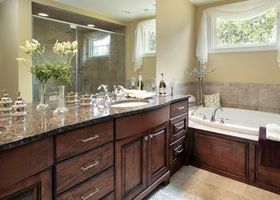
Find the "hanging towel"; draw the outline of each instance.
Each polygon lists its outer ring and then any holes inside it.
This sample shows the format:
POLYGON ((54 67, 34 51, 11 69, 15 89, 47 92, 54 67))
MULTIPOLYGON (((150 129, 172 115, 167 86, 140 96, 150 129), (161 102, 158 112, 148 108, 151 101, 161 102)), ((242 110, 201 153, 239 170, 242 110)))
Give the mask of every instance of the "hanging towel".
POLYGON ((275 124, 267 124, 266 127, 266 138, 269 140, 277 141, 280 142, 280 126, 275 124))
POLYGON ((261 166, 267 167, 280 169, 280 142, 275 141, 271 140, 268 139, 266 133, 266 128, 264 127, 260 127, 259 134, 259 142, 260 156, 261 166))

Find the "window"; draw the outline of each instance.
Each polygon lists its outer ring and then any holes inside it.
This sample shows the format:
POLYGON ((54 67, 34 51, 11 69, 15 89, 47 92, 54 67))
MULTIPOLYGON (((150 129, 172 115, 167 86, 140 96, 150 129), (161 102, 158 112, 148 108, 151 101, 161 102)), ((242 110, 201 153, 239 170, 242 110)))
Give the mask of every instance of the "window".
POLYGON ((220 18, 216 18, 212 19, 211 26, 211 48, 210 52, 222 50, 223 51, 231 51, 235 49, 238 51, 247 50, 252 50, 253 47, 255 51, 258 49, 262 50, 276 48, 278 37, 277 38, 278 20, 278 14, 276 9, 272 9, 261 15, 250 19, 242 20, 229 20, 220 18))
POLYGON ((156 20, 149 20, 143 25, 144 35, 144 49, 145 55, 151 55, 155 53, 156 51, 156 20))
POLYGON ((99 35, 97 35, 95 36, 90 38, 89 41, 89 57, 95 57, 108 56, 110 53, 110 43, 111 39, 110 35, 103 36, 99 37, 99 35))

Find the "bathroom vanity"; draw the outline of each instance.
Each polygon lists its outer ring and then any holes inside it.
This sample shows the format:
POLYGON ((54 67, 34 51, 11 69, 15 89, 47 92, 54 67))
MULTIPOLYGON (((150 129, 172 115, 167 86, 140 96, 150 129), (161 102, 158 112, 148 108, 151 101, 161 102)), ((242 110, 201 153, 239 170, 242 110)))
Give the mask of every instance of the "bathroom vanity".
POLYGON ((68 114, 64 116, 53 116, 51 112, 43 114, 31 109, 26 120, 3 125, 7 126, 7 132, 0 134, 0 172, 0 199, 56 199, 60 200, 67 199, 142 199, 162 183, 168 184, 170 176, 183 165, 188 163, 188 159, 184 159, 188 149, 187 141, 188 117, 188 96, 176 96, 172 97, 155 97, 151 102, 144 106, 129 108, 110 108, 102 114, 95 114, 87 108, 81 107, 70 108, 68 114))

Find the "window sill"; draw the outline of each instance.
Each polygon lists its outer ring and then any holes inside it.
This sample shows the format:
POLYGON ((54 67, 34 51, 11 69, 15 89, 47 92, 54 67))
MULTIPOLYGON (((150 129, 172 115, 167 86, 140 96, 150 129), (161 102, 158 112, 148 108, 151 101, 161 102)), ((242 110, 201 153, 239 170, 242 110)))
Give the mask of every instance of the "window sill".
POLYGON ((156 53, 155 52, 153 53, 146 53, 145 52, 144 57, 156 57, 156 53))
POLYGON ((277 51, 278 49, 277 45, 267 45, 265 46, 254 46, 238 47, 220 48, 211 48, 209 51, 210 54, 225 53, 232 53, 245 52, 249 52, 266 51, 277 51))

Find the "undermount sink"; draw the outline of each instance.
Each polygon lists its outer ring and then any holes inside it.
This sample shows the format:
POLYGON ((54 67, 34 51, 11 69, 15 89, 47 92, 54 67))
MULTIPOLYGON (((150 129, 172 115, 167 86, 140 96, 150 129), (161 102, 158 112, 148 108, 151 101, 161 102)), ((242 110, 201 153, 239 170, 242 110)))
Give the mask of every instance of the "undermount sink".
POLYGON ((0 134, 3 133, 4 133, 8 130, 3 126, 0 126, 0 134))
POLYGON ((148 102, 144 101, 130 101, 126 102, 127 101, 123 102, 118 102, 111 105, 112 108, 122 108, 135 107, 142 106, 148 104, 148 102))

